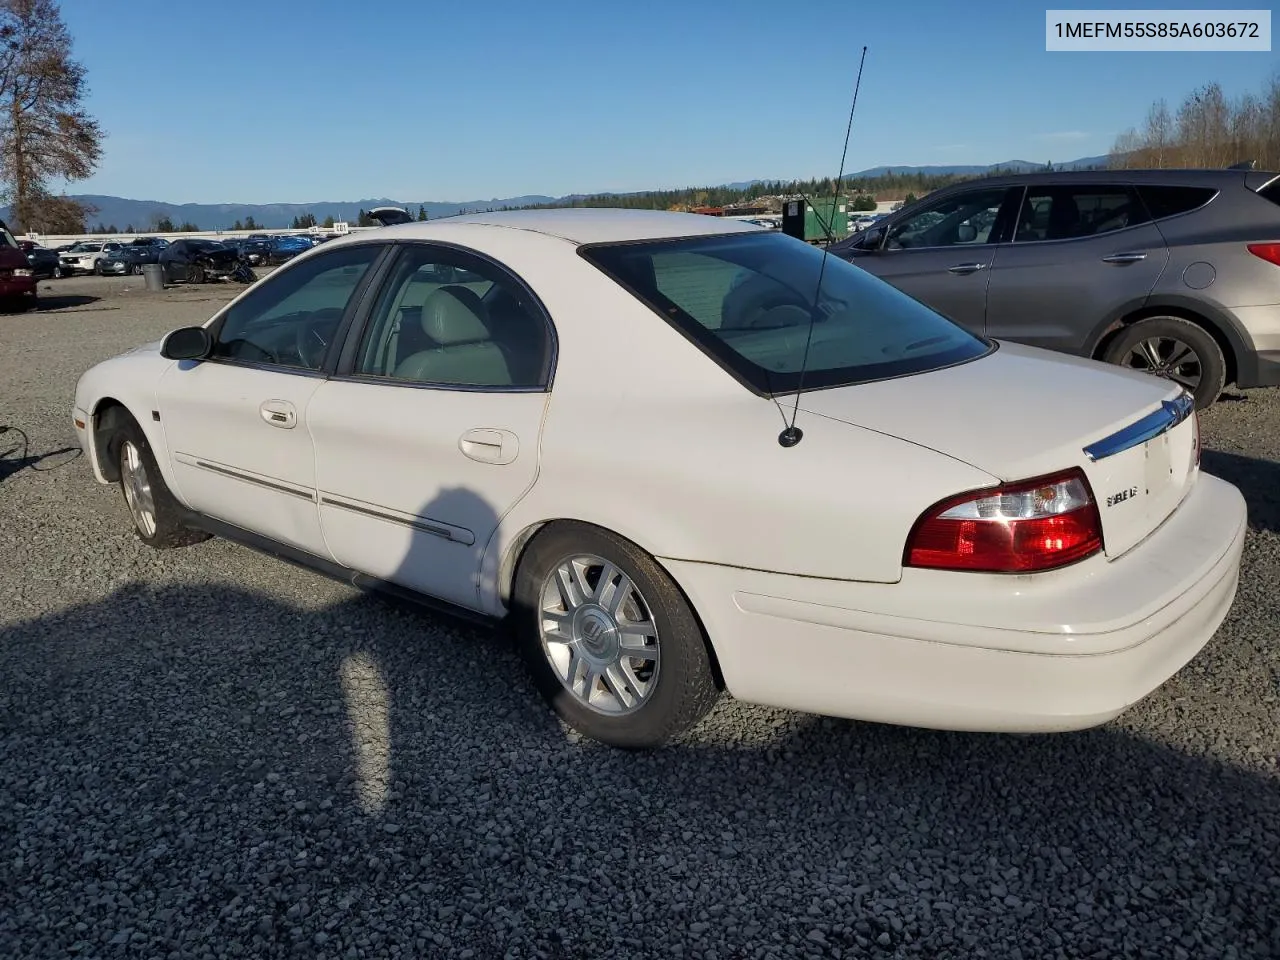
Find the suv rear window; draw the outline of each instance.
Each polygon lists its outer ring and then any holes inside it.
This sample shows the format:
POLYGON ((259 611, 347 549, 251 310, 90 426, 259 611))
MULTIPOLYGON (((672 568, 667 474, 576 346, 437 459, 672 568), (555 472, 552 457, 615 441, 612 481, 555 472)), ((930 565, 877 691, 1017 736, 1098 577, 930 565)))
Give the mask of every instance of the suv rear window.
POLYGON ((893 287, 836 255, 825 256, 820 249, 779 233, 755 232, 658 241, 584 245, 579 253, 656 312, 747 386, 763 396, 796 391, 803 366, 805 387, 832 387, 921 373, 979 358, 996 348, 893 287), (813 302, 821 274, 821 295, 813 302))
POLYGON ((1153 220, 1158 220, 1184 213, 1198 208, 1209 202, 1218 192, 1215 188, 1160 185, 1139 185, 1137 189, 1153 220))

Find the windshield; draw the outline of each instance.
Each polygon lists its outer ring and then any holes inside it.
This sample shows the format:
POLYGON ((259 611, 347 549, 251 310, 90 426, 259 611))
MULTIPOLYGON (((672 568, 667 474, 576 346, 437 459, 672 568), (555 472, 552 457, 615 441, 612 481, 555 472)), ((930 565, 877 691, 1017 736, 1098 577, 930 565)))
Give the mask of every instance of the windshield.
POLYGON ((835 256, 825 256, 818 248, 778 232, 749 233, 636 243, 587 245, 580 254, 645 302, 751 389, 766 395, 794 392, 798 386, 809 340, 803 386, 817 388, 851 384, 926 372, 981 357, 995 348, 882 280, 835 256), (812 309, 820 271, 823 285, 816 309, 812 309))
POLYGON ((0 222, 0 241, 3 245, 15 248, 20 246, 6 225, 0 222))

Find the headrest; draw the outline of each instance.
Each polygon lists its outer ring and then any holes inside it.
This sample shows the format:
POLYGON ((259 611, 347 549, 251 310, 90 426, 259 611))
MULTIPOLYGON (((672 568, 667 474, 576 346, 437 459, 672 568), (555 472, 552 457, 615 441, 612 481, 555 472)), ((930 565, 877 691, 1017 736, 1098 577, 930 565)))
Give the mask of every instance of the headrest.
POLYGON ((478 295, 470 289, 455 285, 448 285, 440 288, 427 297, 422 306, 421 323, 423 331, 434 341, 442 346, 489 340, 490 334, 485 318, 486 310, 478 295))

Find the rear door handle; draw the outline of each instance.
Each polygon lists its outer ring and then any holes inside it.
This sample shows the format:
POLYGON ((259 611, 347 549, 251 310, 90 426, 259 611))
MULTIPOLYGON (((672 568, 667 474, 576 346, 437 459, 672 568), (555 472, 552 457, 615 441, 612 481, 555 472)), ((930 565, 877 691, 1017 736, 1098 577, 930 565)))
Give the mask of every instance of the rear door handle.
POLYGON ((948 268, 948 272, 960 275, 965 275, 973 273, 984 268, 987 264, 983 263, 971 262, 973 263, 966 263, 958 264, 948 268))
POLYGON ((1117 264, 1125 264, 1137 262, 1144 260, 1147 256, 1146 252, 1135 251, 1133 252, 1122 252, 1113 254, 1102 258, 1103 262, 1117 264))
POLYGON ((482 462, 498 464, 508 464, 515 460, 519 451, 519 441, 515 434, 508 430, 489 428, 475 428, 464 433, 459 441, 459 449, 469 458, 482 462))
POLYGON ((292 404, 283 400, 266 400, 260 406, 260 414, 265 422, 272 426, 284 429, 291 429, 296 426, 297 420, 296 410, 292 404))

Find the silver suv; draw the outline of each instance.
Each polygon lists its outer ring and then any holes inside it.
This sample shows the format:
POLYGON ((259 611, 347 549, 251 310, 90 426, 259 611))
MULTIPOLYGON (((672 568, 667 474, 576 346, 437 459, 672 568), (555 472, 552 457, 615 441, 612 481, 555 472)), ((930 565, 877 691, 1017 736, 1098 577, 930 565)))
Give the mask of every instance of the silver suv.
POLYGON ((1194 393, 1199 408, 1213 403, 1228 382, 1243 388, 1280 385, 1280 174, 1235 169, 1082 171, 1013 175, 969 181, 938 190, 830 249, 982 336, 1019 342, 1135 368, 1179 381, 1194 393))

